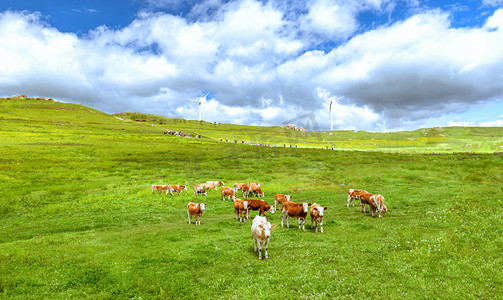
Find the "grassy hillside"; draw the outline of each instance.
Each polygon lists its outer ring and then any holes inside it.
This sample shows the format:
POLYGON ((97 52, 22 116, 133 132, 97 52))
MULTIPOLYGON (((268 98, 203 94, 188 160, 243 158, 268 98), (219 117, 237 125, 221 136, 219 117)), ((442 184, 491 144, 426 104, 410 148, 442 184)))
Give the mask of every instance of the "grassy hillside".
MULTIPOLYGON (((0 100, 0 297, 13 299, 114 298, 170 299, 175 298, 313 298, 317 299, 346 298, 499 298, 503 276, 501 266, 503 200, 503 154, 489 152, 491 141, 502 141, 499 129, 471 128, 435 129, 405 133, 383 134, 387 144, 394 139, 401 143, 416 134, 435 134, 460 143, 481 144, 467 153, 431 154, 443 147, 416 145, 389 151, 330 151, 306 148, 255 147, 218 141, 222 134, 237 133, 250 140, 259 132, 274 138, 281 137, 278 128, 262 128, 221 125, 176 120, 158 127, 150 122, 125 121, 83 106, 40 100, 0 100), (291 229, 281 228, 281 214, 266 215, 277 226, 272 233, 268 259, 261 261, 253 250, 249 221, 244 224, 236 221, 231 202, 220 200, 218 191, 210 191, 207 197, 193 197, 190 186, 209 180, 223 180, 228 184, 254 181, 262 183, 266 201, 272 204, 274 193, 289 193, 298 202, 317 202, 327 207, 323 234, 313 232, 308 219, 306 231, 300 231, 291 219, 291 229), (363 214, 358 207, 346 207, 347 188, 361 188, 384 195, 389 212, 380 219, 363 214), (188 225, 186 206, 189 201, 208 203, 200 226, 188 225), (176 198, 151 192, 150 184, 186 184, 190 189, 176 198), (165 128, 203 134, 203 139, 184 138, 161 134, 165 128), (230 133, 224 128, 237 128, 230 133)), ((360 149, 372 149, 369 138, 380 134, 368 133, 334 132, 362 142, 360 149)))
POLYGON ((200 121, 193 121, 180 119, 166 118, 161 116, 137 113, 119 113, 115 116, 128 120, 150 125, 154 124, 162 129, 167 129, 202 135, 214 140, 224 139, 268 144, 277 146, 294 145, 301 147, 320 148, 333 147, 337 150, 359 150, 387 152, 428 152, 442 153, 465 152, 476 152, 491 153, 503 151, 503 128, 499 127, 490 128, 484 127, 459 127, 431 128, 408 131, 385 133, 374 133, 362 131, 357 132, 340 130, 332 131, 310 131, 304 132, 278 127, 264 127, 227 124, 217 124, 200 121))

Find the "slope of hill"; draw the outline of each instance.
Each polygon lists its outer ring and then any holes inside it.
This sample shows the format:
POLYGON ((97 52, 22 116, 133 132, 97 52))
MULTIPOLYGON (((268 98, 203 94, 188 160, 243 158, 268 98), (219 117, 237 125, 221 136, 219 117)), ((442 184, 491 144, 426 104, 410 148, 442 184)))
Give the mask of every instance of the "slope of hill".
POLYGON ((125 119, 147 124, 155 124, 163 128, 197 133, 215 140, 224 139, 256 143, 260 143, 279 146, 294 145, 301 147, 325 148, 340 150, 355 150, 405 152, 438 152, 442 153, 463 152, 480 152, 487 153, 503 151, 503 128, 499 127, 490 128, 486 127, 455 127, 419 129, 414 131, 408 131, 384 133, 374 133, 362 131, 355 132, 346 130, 326 131, 310 131, 302 132, 279 127, 270 127, 248 126, 228 124, 217 124, 201 121, 193 121, 139 113, 119 113, 115 115, 125 119))
MULTIPOLYGON (((431 156, 430 149, 439 150, 437 142, 429 149, 416 145, 399 151, 330 151, 306 148, 255 147, 218 141, 222 135, 238 134, 251 142, 259 134, 276 139, 281 138, 280 129, 229 125, 201 124, 191 121, 174 120, 158 126, 152 122, 126 121, 83 106, 35 99, 0 100, 0 299, 114 298, 172 299, 183 298, 387 298, 498 298, 503 275, 496 266, 502 265, 503 185, 503 154, 485 153, 484 146, 502 138, 499 130, 482 128, 426 129, 409 133, 382 134, 388 144, 394 139, 402 143, 421 134, 435 143, 437 136, 461 143, 481 143, 478 153, 447 153, 431 156), (274 203, 274 193, 289 193, 296 202, 319 203, 327 207, 323 234, 314 232, 307 217, 306 231, 299 230, 295 219, 290 219, 290 229, 281 226, 281 212, 266 213, 268 220, 275 225, 269 245, 269 258, 261 262, 253 248, 250 230, 251 222, 241 223, 236 220, 232 201, 222 201, 220 191, 209 190, 206 197, 192 195, 191 186, 208 180, 223 180, 228 186, 236 182, 260 182, 268 203, 274 203), (389 212, 379 218, 362 213, 360 207, 347 206, 347 188, 361 188, 384 196, 389 212), (187 202, 207 202, 200 226, 188 225, 187 202), (151 192, 151 184, 182 184, 188 187, 179 197, 151 192), (162 134, 165 128, 203 134, 203 139, 185 138, 162 134)), ((345 138, 357 139, 361 144, 349 149, 369 149, 377 133, 334 132, 343 143, 345 138)), ((302 141, 309 145, 312 133, 307 133, 302 141)), ((311 140, 311 147, 320 146, 311 140)))

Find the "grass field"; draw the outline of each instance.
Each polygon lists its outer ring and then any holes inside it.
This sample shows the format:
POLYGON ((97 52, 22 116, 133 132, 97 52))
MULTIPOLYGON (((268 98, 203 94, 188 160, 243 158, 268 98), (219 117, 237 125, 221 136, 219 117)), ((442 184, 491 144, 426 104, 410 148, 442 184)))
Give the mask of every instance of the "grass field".
POLYGON ((336 132, 286 132, 282 129, 205 123, 147 116, 139 122, 126 114, 121 119, 83 106, 34 99, 20 100, 0 100, 0 298, 25 299, 91 298, 96 299, 141 298, 146 299, 199 298, 289 299, 374 298, 393 299, 440 298, 444 299, 501 298, 503 279, 501 250, 503 246, 503 156, 500 152, 503 138, 503 128, 439 128, 397 133, 336 132), (249 221, 244 224, 235 220, 232 202, 219 199, 219 192, 210 191, 207 197, 194 197, 189 187, 208 180, 223 180, 227 183, 256 181, 262 183, 266 201, 272 204, 274 193, 288 193, 298 202, 317 202, 327 207, 323 235, 312 230, 308 219, 306 231, 300 231, 292 220, 290 229, 280 228, 281 214, 267 215, 269 221, 279 226, 272 231, 268 259, 261 261, 253 250, 249 221), (361 188, 384 195, 389 212, 381 219, 365 215, 356 207, 346 207, 347 188, 361 188), (189 201, 208 203, 200 226, 188 225, 186 206, 189 201), (177 197, 151 193, 150 184, 186 184, 190 190, 177 197), (261 147, 219 141, 219 137, 274 144, 293 143, 306 148, 261 147), (202 134, 202 139, 184 138, 161 134, 164 128, 202 134), (321 150, 327 140, 336 144, 337 151, 321 150))

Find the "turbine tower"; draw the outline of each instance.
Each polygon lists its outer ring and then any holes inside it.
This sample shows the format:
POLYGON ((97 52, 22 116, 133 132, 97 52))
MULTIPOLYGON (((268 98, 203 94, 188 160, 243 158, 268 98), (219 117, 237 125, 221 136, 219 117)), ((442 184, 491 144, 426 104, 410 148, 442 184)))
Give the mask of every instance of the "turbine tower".
POLYGON ((201 121, 201 112, 202 114, 201 107, 202 103, 207 100, 207 97, 211 91, 210 91, 203 97, 199 97, 197 100, 193 99, 189 99, 187 100, 195 102, 199 104, 198 106, 199 116, 199 121, 201 121))
POLYGON ((324 98, 325 100, 329 102, 330 119, 331 127, 330 129, 332 132, 333 128, 333 117, 332 104, 338 100, 344 97, 342 96, 335 99, 333 98, 329 98, 325 93, 324 98))

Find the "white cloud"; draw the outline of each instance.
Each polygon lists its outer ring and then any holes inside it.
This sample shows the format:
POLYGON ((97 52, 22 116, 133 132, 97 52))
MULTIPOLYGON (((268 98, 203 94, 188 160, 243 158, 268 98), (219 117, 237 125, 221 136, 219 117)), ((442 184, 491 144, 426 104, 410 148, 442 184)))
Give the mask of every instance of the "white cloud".
POLYGON ((115 30, 102 26, 82 37, 69 33, 62 33, 45 23, 40 14, 0 12, 0 43, 9 47, 0 47, 0 96, 21 94, 50 97, 89 105, 108 112, 135 111, 197 119, 197 108, 186 100, 210 89, 215 97, 207 103, 204 117, 211 122, 274 125, 312 113, 321 129, 329 129, 330 123, 327 105, 317 93, 317 88, 323 88, 331 95, 345 95, 344 99, 334 106, 334 121, 339 129, 410 129, 441 120, 443 116, 466 111, 488 101, 496 102, 503 100, 503 10, 496 10, 481 28, 453 28, 450 23, 451 15, 440 11, 425 11, 404 20, 355 35, 359 25, 356 17, 359 12, 373 10, 383 12, 393 7, 394 1, 315 1, 304 7, 297 7, 297 18, 283 11, 277 3, 246 0, 223 3, 218 0, 203 3, 191 12, 191 19, 167 14, 143 12, 127 27, 115 30), (338 44, 328 51, 316 47, 315 37, 326 36, 323 41, 348 40, 338 44), (214 9, 213 13, 202 19, 194 19, 202 10, 203 4, 214 9), (323 20, 315 16, 329 14, 323 20))
POLYGON ((346 39, 351 34, 356 31, 358 26, 355 17, 355 13, 350 6, 339 4, 335 1, 331 0, 316 0, 309 8, 308 14, 302 18, 301 25, 301 29, 304 31, 320 35, 325 38, 332 40, 346 39))

